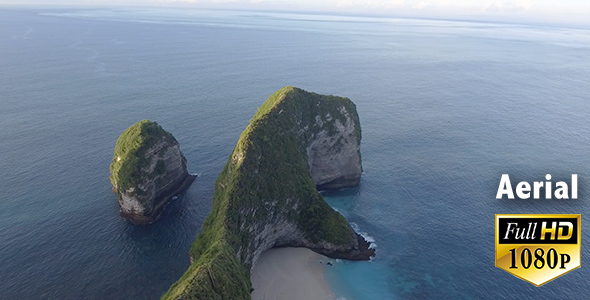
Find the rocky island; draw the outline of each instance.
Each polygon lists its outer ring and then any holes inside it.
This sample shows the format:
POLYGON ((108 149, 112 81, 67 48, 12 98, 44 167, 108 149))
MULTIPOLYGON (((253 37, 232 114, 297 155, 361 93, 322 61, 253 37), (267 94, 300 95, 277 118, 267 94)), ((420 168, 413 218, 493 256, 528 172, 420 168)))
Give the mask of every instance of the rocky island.
POLYGON ((122 216, 137 225, 149 224, 155 221, 166 204, 177 194, 185 190, 193 181, 195 176, 188 173, 185 159, 180 150, 177 140, 168 132, 155 122, 144 120, 133 124, 121 134, 116 143, 113 160, 110 166, 110 180, 113 187, 113 191, 117 193, 122 216))
POLYGON ((365 239, 353 231, 344 217, 330 207, 323 199, 317 189, 349 187, 358 184, 362 170, 360 152, 361 128, 354 103, 346 98, 316 94, 292 87, 285 87, 272 95, 264 102, 241 135, 234 150, 216 182, 212 208, 202 227, 202 231, 190 249, 191 266, 161 299, 250 299, 252 288, 250 280, 250 271, 263 251, 274 247, 305 247, 329 257, 357 260, 367 260, 375 254, 365 239))

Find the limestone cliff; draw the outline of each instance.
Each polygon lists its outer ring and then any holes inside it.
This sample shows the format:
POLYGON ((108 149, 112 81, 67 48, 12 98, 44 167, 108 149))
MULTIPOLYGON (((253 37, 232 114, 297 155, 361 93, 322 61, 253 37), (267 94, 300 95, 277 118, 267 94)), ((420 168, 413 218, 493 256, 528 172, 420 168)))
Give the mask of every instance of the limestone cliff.
POLYGON ((110 178, 113 186, 113 191, 117 192, 122 216, 137 225, 152 223, 172 197, 188 187, 195 177, 187 173, 186 160, 180 151, 179 144, 173 136, 161 128, 157 123, 147 120, 143 120, 133 125, 123 132, 117 141, 115 148, 113 161, 110 167, 111 174, 110 178))
POLYGON ((361 136, 360 125, 355 105, 347 98, 319 95, 288 86, 273 94, 260 108, 242 134, 225 167, 217 179, 211 214, 205 220, 202 231, 194 242, 190 252, 192 264, 180 280, 171 287, 163 299, 249 299, 251 290, 250 271, 262 252, 272 247, 291 246, 306 247, 331 257, 360 260, 366 260, 375 254, 363 238, 354 232, 346 220, 326 203, 318 192, 316 188, 337 188, 357 184, 361 173, 361 165, 359 147, 361 136))
POLYGON ((353 107, 346 108, 345 106, 341 106, 334 112, 327 112, 324 116, 316 115, 311 136, 308 138, 306 150, 308 163, 311 176, 314 182, 319 190, 328 189, 335 189, 354 186, 359 184, 362 171, 360 152, 360 125, 356 111, 353 107))

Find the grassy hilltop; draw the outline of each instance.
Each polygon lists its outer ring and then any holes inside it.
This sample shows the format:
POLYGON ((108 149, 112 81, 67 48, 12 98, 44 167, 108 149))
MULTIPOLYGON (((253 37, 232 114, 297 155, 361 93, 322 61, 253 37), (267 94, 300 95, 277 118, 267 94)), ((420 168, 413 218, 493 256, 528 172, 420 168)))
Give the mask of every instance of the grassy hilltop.
MULTIPOLYGON (((176 139, 168 132, 163 129, 158 123, 147 120, 142 120, 132 125, 123 132, 118 139, 115 147, 113 160, 110 166, 110 180, 114 188, 120 190, 124 190, 136 185, 142 180, 141 168, 145 163, 145 151, 151 147, 158 141, 162 139, 168 140, 171 143, 177 143, 176 139)), ((160 170, 164 167, 160 165, 160 170)))

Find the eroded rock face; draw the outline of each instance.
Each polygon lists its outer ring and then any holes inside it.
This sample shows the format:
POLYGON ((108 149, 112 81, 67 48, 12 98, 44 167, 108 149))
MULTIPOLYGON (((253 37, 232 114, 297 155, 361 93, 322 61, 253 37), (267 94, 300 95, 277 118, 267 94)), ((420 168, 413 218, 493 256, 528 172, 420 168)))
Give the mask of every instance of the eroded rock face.
POLYGON ((362 170, 360 152, 360 129, 354 119, 359 117, 354 116, 343 107, 339 107, 337 110, 341 118, 335 118, 329 113, 323 116, 316 116, 315 126, 320 128, 319 132, 313 134, 307 148, 307 159, 311 176, 316 186, 319 190, 336 189, 359 185, 362 170), (331 129, 327 129, 327 124, 331 124, 331 129))
POLYGON ((263 252, 269 249, 279 247, 304 247, 326 256, 334 258, 353 260, 368 260, 375 255, 374 249, 370 248, 370 244, 361 236, 357 234, 352 230, 350 232, 349 242, 345 244, 337 244, 324 240, 314 241, 310 240, 302 230, 293 222, 285 218, 278 217, 273 223, 263 224, 245 229, 256 233, 253 244, 254 251, 244 253, 238 252, 239 257, 244 257, 243 261, 252 266, 249 272, 251 272, 258 259, 263 252))
POLYGON ((186 161, 180 150, 179 145, 173 136, 161 128, 157 123, 144 120, 133 125, 122 134, 117 143, 113 161, 111 165, 111 181, 118 196, 118 201, 121 208, 121 215, 136 225, 140 225, 152 223, 172 197, 186 189, 195 178, 187 172, 186 161))

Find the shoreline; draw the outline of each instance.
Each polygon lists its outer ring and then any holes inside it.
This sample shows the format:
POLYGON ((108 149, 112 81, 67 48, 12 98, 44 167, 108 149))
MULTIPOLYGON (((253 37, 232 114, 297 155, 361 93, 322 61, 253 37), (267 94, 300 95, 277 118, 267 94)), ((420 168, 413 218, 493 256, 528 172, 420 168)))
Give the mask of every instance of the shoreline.
POLYGON ((265 251, 260 257, 252 270, 251 279, 253 289, 252 296, 252 300, 261 300, 280 299, 284 300, 323 299, 336 299, 335 295, 325 278, 325 267, 330 258, 316 253, 306 248, 288 248, 275 248, 265 251))
POLYGON ((130 222, 134 225, 139 226, 145 225, 149 225, 157 221, 164 210, 175 198, 175 197, 184 192, 190 187, 199 174, 192 174, 188 173, 184 180, 175 188, 171 188, 171 192, 164 192, 165 196, 161 196, 160 202, 154 206, 153 210, 148 214, 139 214, 131 213, 120 211, 120 216, 130 222))

